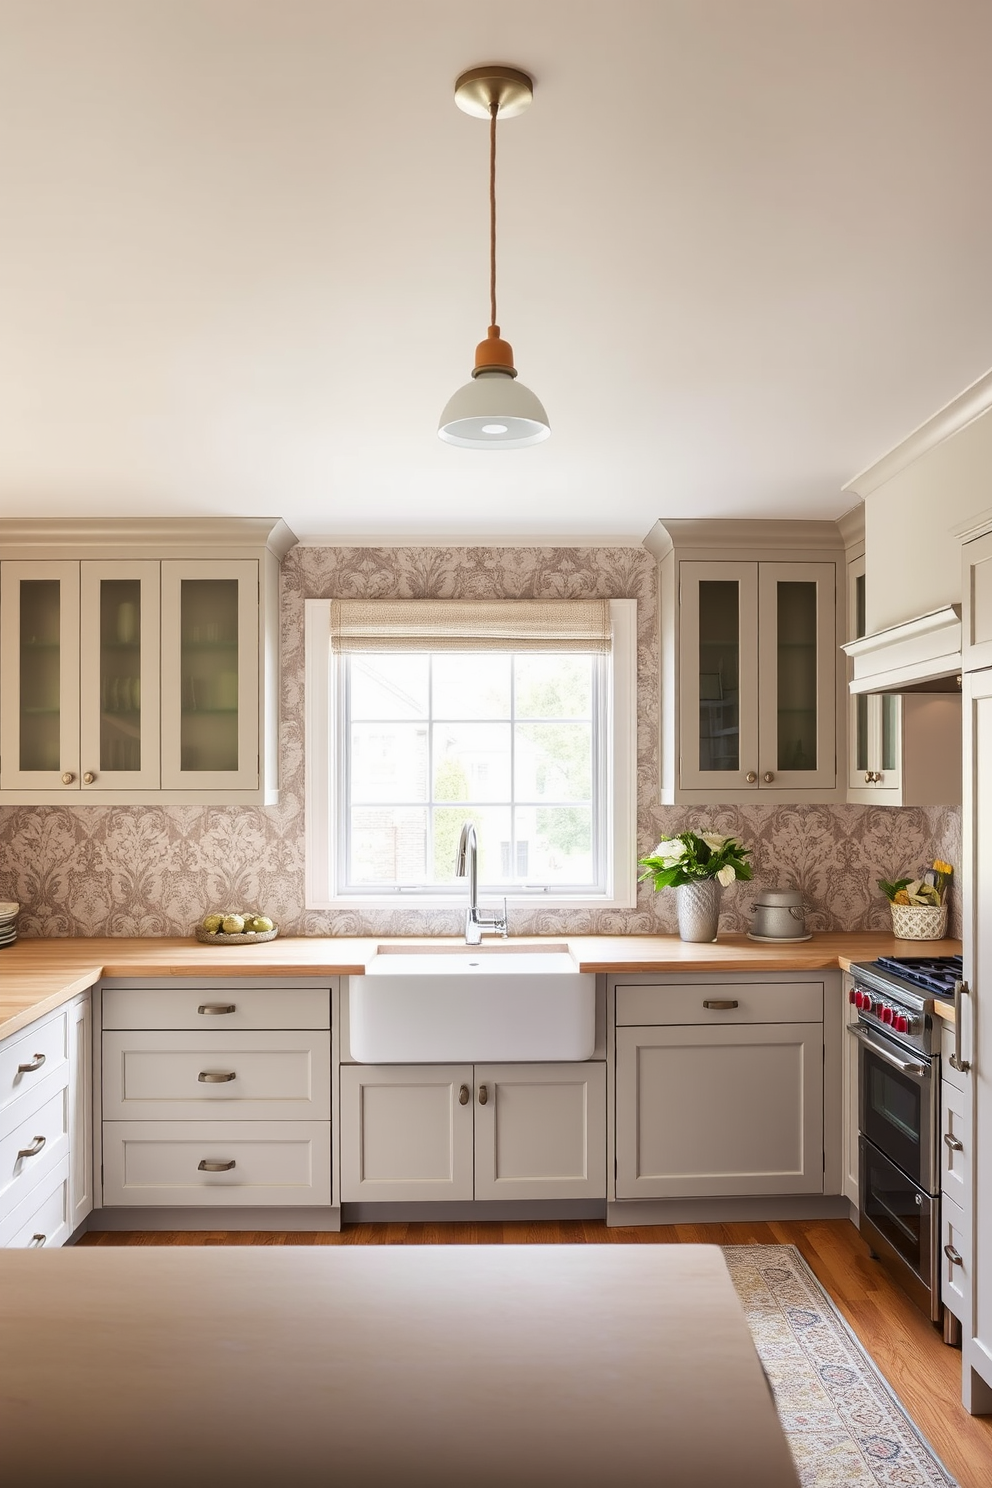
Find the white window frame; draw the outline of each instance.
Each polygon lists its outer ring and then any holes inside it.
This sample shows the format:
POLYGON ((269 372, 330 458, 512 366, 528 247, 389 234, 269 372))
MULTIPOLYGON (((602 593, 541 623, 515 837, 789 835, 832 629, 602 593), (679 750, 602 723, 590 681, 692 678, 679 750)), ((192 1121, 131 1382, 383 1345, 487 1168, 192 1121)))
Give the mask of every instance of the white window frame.
MULTIPOLYGON (((453 907, 462 901, 448 889, 416 888, 378 889, 367 894, 337 890, 331 828, 339 816, 338 781, 340 777, 334 660, 330 651, 330 600, 305 600, 306 908, 311 911, 356 908, 394 910, 401 902, 405 909, 453 907)), ((606 889, 600 894, 515 889, 511 886, 492 891, 512 905, 540 908, 583 909, 633 908, 636 902, 637 873, 636 854, 636 681, 637 675, 636 600, 609 600, 613 642, 606 673, 606 757, 603 763, 607 873, 606 889)))

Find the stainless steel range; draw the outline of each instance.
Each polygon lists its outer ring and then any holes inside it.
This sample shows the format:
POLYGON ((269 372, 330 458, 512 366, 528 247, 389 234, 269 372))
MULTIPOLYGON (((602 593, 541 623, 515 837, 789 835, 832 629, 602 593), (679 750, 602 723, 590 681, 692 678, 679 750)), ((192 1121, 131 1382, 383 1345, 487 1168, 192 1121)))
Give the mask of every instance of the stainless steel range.
POLYGON ((849 995, 858 1019, 848 1027, 859 1040, 859 1222, 862 1236, 934 1322, 941 1314, 938 1265, 940 1169, 938 1155, 940 1112, 939 1068, 940 1022, 933 1015, 934 1000, 951 1002, 962 973, 961 957, 890 957, 851 966, 854 985, 849 995))

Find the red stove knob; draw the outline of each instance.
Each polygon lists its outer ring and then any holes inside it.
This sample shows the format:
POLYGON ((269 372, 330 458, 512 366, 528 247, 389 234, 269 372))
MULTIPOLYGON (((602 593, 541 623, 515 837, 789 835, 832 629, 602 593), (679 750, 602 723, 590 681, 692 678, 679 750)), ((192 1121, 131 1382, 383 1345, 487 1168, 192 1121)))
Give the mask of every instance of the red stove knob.
POLYGON ((909 1020, 905 1014, 897 1014, 894 1020, 893 1026, 896 1032, 907 1033, 909 1030, 909 1020))
POLYGON ((859 1010, 864 1010, 870 1006, 870 997, 861 989, 856 989, 855 998, 856 1005, 859 1010))
POLYGON ((881 1022, 886 1025, 892 1025, 895 1017, 894 1010, 887 1005, 883 1005, 880 1011, 881 1022))
POLYGON ((857 1005, 859 998, 859 994, 853 986, 849 991, 849 1002, 852 1004, 857 1005))

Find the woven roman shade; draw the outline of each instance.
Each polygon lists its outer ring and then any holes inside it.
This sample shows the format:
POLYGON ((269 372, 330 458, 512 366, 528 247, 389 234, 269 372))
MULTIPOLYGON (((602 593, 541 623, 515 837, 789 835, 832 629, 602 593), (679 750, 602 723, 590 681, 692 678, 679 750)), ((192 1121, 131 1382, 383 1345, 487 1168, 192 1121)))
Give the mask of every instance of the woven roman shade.
POLYGON ((608 600, 502 600, 488 601, 432 600, 331 600, 330 613, 331 649, 336 652, 395 651, 572 651, 609 653, 612 637, 608 600))

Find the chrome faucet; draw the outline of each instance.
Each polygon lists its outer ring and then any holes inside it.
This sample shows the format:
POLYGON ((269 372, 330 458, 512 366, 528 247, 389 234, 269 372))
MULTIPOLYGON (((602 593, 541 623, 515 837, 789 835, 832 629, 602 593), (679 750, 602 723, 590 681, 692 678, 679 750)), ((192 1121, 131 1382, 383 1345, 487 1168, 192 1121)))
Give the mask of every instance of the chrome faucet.
POLYGON ((466 912, 465 931, 465 943, 469 945, 479 945, 484 932, 498 934, 505 938, 508 934, 506 904, 504 897, 502 917, 495 911, 481 910, 478 905, 478 886, 477 863, 478 849, 476 832, 473 823, 465 822, 462 827, 455 860, 455 877, 464 877, 467 871, 469 882, 469 905, 466 912))

